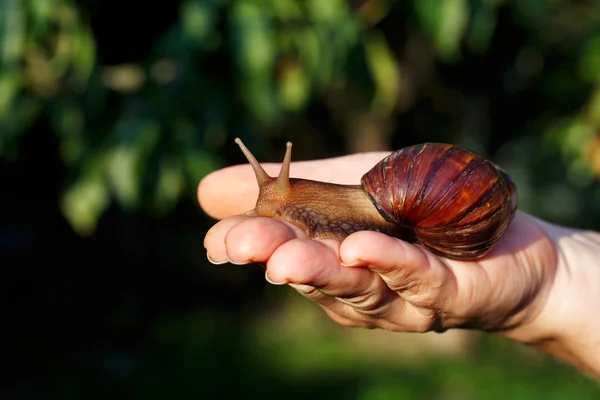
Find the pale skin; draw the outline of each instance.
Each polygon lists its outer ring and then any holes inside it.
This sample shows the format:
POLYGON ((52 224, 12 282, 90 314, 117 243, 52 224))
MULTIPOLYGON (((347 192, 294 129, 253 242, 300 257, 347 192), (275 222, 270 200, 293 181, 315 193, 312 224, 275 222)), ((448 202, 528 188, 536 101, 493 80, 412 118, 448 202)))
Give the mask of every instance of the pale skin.
MULTIPOLYGON (((600 233, 560 227, 518 211, 505 235, 487 256, 477 261, 463 262, 436 256, 422 248, 376 232, 356 232, 342 241, 308 239, 302 230, 276 219, 246 216, 245 212, 253 209, 258 195, 256 180, 248 164, 219 170, 205 177, 198 186, 198 198, 201 206, 208 215, 219 220, 207 233, 204 242, 209 260, 215 264, 233 263, 237 264, 262 263, 266 265, 266 278, 270 283, 290 286, 321 307, 333 321, 344 326, 376 328, 406 332, 442 331, 454 328, 476 329, 499 333, 513 340, 532 345, 575 366, 600 381, 600 264, 600 233)), ((389 153, 365 153, 330 159, 292 163, 290 176, 333 183, 358 184, 361 175, 389 153)), ((262 164, 268 174, 277 176, 280 164, 262 164)))

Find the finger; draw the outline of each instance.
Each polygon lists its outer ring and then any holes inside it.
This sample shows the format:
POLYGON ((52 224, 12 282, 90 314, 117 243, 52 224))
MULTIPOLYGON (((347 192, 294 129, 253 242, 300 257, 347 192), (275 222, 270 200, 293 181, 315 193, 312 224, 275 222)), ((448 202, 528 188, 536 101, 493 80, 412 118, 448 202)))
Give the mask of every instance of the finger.
POLYGON ((304 233, 299 229, 274 219, 257 217, 259 218, 247 218, 232 226, 226 233, 223 243, 226 258, 233 264, 245 264, 253 262, 266 262, 271 256, 276 249, 284 243, 298 237, 305 237, 304 233))
MULTIPOLYGON (((217 219, 222 219, 234 215, 243 213, 254 208, 258 194, 258 185, 251 169, 249 165, 241 165, 218 170, 208 175, 201 180, 198 187, 197 194, 199 203, 203 210, 210 216, 217 219)), ((271 175, 275 169, 270 165, 264 165, 264 167, 271 175)))
POLYGON ((339 241, 316 241, 308 239, 297 239, 282 244, 272 255, 267 265, 267 272, 270 279, 276 282, 289 283, 303 295, 321 305, 329 308, 340 315, 351 318, 365 320, 365 317, 383 318, 387 313, 389 307, 399 296, 390 290, 377 274, 365 268, 350 268, 341 266, 339 262, 339 241))
POLYGON ((418 306, 429 307, 441 307, 440 302, 445 302, 447 297, 456 291, 455 279, 449 268, 437 257, 423 249, 400 240, 379 233, 363 231, 352 234, 343 242, 340 248, 340 258, 345 265, 363 265, 367 264, 369 269, 379 274, 389 287, 405 299, 418 306))
POLYGON ((205 236, 204 242, 204 246, 207 252, 207 257, 212 264, 223 264, 228 262, 225 241, 225 237, 228 231, 234 226, 250 218, 242 215, 241 215, 237 215, 223 220, 211 227, 205 236))
MULTIPOLYGON (((199 184, 197 193, 199 202, 204 211, 213 218, 220 219, 245 212, 254 208, 258 192, 258 186, 253 172, 249 165, 238 165, 216 171, 206 176, 199 184)), ((377 162, 388 153, 374 152, 320 160, 297 162, 292 162, 291 171, 293 177, 336 183, 356 184, 360 181, 360 177, 377 162)), ((266 163, 262 165, 270 176, 278 176, 280 164, 266 163)))
POLYGON ((339 243, 335 241, 322 241, 307 239, 298 239, 284 243, 274 252, 269 260, 267 267, 270 277, 278 282, 282 282, 309 285, 327 291, 329 295, 335 296, 360 292, 371 285, 376 275, 367 269, 341 267, 339 260, 339 243))

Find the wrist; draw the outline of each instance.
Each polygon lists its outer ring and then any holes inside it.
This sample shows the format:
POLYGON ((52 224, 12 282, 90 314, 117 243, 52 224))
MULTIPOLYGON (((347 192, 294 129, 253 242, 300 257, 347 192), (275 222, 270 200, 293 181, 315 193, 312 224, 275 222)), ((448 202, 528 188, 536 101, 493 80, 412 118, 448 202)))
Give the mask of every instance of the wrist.
POLYGON ((598 317, 600 310, 600 268, 597 261, 600 257, 600 233, 571 229, 536 220, 553 243, 556 255, 556 269, 551 280, 547 281, 545 290, 541 293, 535 316, 514 331, 505 333, 509 338, 532 345, 572 364, 596 378, 600 378, 600 321, 598 317))

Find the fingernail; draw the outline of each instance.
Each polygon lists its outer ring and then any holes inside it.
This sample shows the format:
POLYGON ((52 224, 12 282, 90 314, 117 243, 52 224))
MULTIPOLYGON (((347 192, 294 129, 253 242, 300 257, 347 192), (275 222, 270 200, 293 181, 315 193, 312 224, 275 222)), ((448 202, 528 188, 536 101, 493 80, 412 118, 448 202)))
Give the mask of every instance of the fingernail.
POLYGON ((232 261, 227 254, 227 262, 228 262, 234 265, 245 265, 250 263, 250 261, 240 262, 236 261, 232 261))
POLYGON ((354 262, 348 263, 340 262, 340 265, 346 267, 351 267, 360 266, 360 262, 356 261, 352 261, 354 262))
POLYGON ((265 274, 265 278, 267 282, 273 285, 284 285, 287 283, 285 282, 276 282, 271 279, 268 274, 268 271, 266 271, 265 274))
POLYGON ((208 260, 211 264, 218 265, 224 264, 228 262, 227 260, 222 261, 218 261, 211 258, 210 254, 207 251, 206 255, 208 260))
POLYGON ((315 287, 310 285, 304 284, 291 284, 290 282, 289 286, 300 292, 304 293, 308 293, 315 290, 315 287))

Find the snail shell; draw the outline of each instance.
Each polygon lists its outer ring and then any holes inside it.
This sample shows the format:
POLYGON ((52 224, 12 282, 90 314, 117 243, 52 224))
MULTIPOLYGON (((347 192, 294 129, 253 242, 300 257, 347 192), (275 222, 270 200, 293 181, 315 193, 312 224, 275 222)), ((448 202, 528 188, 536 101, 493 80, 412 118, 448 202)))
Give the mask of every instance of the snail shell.
POLYGON ((409 241, 418 242, 436 254, 459 259, 473 258, 486 254, 505 232, 517 209, 518 197, 516 186, 511 178, 495 164, 468 150, 448 144, 428 143, 401 149, 390 154, 363 176, 361 182, 365 191, 385 220, 405 227, 410 236, 409 241))

